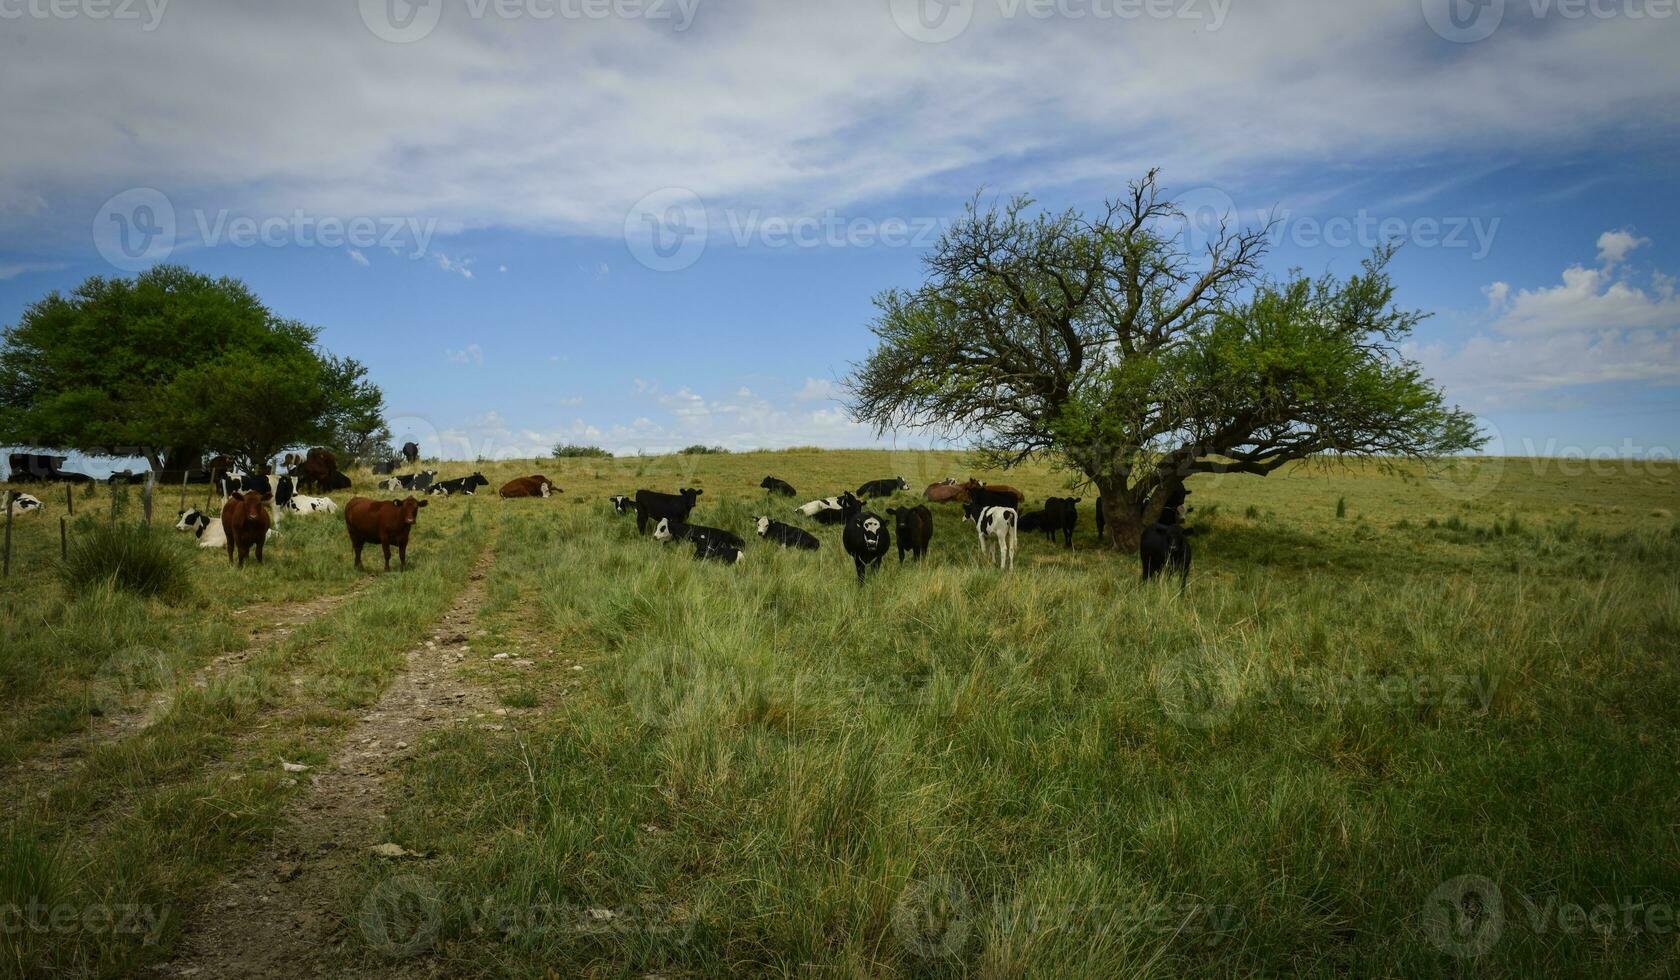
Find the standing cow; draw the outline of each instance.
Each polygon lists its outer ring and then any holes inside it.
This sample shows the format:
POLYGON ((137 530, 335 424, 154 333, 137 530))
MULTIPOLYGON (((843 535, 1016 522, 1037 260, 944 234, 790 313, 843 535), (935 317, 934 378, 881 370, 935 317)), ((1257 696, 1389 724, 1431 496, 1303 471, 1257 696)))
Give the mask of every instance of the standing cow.
POLYGON ((663 517, 685 523, 696 504, 698 496, 704 492, 700 489, 686 488, 675 494, 668 494, 639 489, 635 495, 636 520, 638 533, 645 533, 650 520, 656 522, 663 517))
POLYGON ((866 569, 878 572, 883 558, 891 546, 891 536, 882 518, 872 512, 860 510, 852 513, 845 526, 842 537, 844 548, 854 560, 860 586, 864 584, 866 569))
POLYGON ((232 492, 224 504, 221 516, 221 522, 230 563, 234 563, 237 550, 237 567, 242 567, 254 546, 256 563, 262 564, 264 543, 272 524, 269 509, 263 504, 273 498, 271 493, 252 490, 232 492))
POLYGON ((1049 497, 1045 502, 1041 527, 1046 537, 1053 542, 1058 531, 1063 534, 1065 547, 1070 548, 1078 517, 1077 505, 1082 498, 1049 497))
POLYGON ((419 447, 414 441, 407 441, 401 448, 401 455, 407 461, 409 465, 414 465, 417 461, 419 457, 419 447))
POLYGON ((401 571, 406 571, 406 549, 411 531, 417 521, 418 509, 428 506, 428 502, 410 496, 402 500, 378 501, 357 496, 347 503, 344 510, 356 568, 362 569, 362 549, 368 542, 376 542, 381 546, 384 559, 384 568, 388 573, 391 549, 394 545, 398 550, 401 571))
POLYGON ((1164 570, 1169 577, 1175 571, 1180 574, 1180 593, 1184 592, 1191 564, 1191 550, 1187 532, 1183 527, 1158 523, 1144 530, 1140 538, 1140 554, 1143 581, 1148 581, 1164 570))
POLYGON ((1019 515, 1015 509, 1007 506, 988 505, 978 500, 971 500, 964 510, 965 519, 973 522, 976 528, 983 560, 990 562, 989 538, 996 543, 1000 569, 1012 568, 1017 547, 1019 515))
POLYGON ((898 559, 902 563, 908 550, 918 562, 925 558, 932 535, 932 511, 923 504, 914 507, 898 508, 888 508, 887 513, 895 517, 896 526, 898 559))

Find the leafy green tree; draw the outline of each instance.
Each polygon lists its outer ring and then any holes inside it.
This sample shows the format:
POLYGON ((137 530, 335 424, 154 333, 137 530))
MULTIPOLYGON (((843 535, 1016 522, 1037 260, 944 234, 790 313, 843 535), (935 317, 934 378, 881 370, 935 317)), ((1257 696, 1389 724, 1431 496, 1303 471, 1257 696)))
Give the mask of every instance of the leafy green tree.
POLYGON ((1445 405, 1441 393, 1399 349, 1422 315, 1396 309, 1386 267, 1393 249, 1381 249, 1350 279, 1260 276, 1266 229, 1220 230, 1201 257, 1189 255, 1171 232, 1185 217, 1161 192, 1153 170, 1093 219, 1077 213, 1027 215, 1031 200, 1018 197, 1001 210, 972 204, 926 258, 927 278, 918 290, 889 290, 877 297, 876 348, 848 380, 854 417, 883 431, 906 425, 971 439, 982 462, 1007 467, 1041 455, 1077 472, 1099 489, 1114 545, 1129 548, 1186 478, 1198 473, 1269 474, 1288 462, 1321 454, 1430 458, 1475 448, 1484 443, 1470 414, 1445 405))
POLYGON ((377 429, 383 400, 361 365, 317 350, 318 329, 273 315, 243 283, 163 264, 130 279, 91 277, 66 296, 55 292, 28 307, 18 323, 0 333, 0 442, 73 450, 95 455, 144 455, 155 470, 166 465, 192 465, 201 451, 228 452, 257 467, 282 448, 377 429))

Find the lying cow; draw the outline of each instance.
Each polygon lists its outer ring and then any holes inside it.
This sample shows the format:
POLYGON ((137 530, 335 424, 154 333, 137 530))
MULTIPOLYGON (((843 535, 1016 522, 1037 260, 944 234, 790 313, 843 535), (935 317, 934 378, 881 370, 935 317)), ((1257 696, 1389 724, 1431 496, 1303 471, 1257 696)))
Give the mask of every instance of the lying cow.
POLYGON ((811 502, 796 509, 800 512, 812 517, 819 523, 825 525, 844 524, 852 514, 862 509, 862 502, 849 491, 838 496, 811 502))
POLYGON ((704 490, 687 487, 675 495, 646 490, 637 490, 634 500, 638 533, 645 533, 649 522, 666 518, 685 523, 704 490))
MULTIPOLYGON (((178 521, 174 528, 180 531, 192 531, 200 548, 223 548, 226 543, 226 536, 220 520, 192 507, 178 513, 178 521)), ((278 534, 271 527, 264 538, 271 540, 278 534)))
POLYGON ((406 572, 406 548, 420 508, 426 507, 429 503, 410 496, 402 500, 377 501, 367 498, 357 497, 348 502, 344 510, 356 568, 362 569, 362 550, 365 544, 376 541, 381 547, 384 559, 384 570, 388 572, 391 547, 397 547, 401 570, 406 572))
POLYGON ((256 562, 262 565, 264 544, 272 527, 271 511, 263 504, 272 499, 272 493, 253 491, 235 491, 229 495, 222 509, 221 522, 229 561, 233 564, 237 550, 237 565, 242 568, 248 555, 254 548, 256 562))
POLYGON ((406 490, 411 491, 419 491, 428 489, 436 475, 436 471, 422 471, 414 474, 395 475, 385 480, 379 481, 376 485, 378 489, 390 491, 406 490))
POLYGON ((949 478, 941 482, 929 485, 924 491, 924 498, 931 502, 944 502, 954 500, 966 500, 967 490, 953 479, 949 478))
POLYGON ((855 492, 858 497, 864 499, 887 497, 901 490, 907 491, 911 488, 909 482, 900 476, 895 478, 875 480, 866 482, 855 492))
POLYGON ((797 492, 789 483, 772 476, 766 476, 759 486, 769 493, 787 496, 795 496, 797 492))
POLYGON ((896 526, 898 559, 902 563, 908 550, 918 562, 925 558, 932 535, 932 511, 924 505, 906 508, 888 508, 887 513, 895 517, 896 526))
POLYGON ((7 509, 11 515, 16 516, 39 512, 43 506, 40 500, 28 493, 14 493, 7 509))
POLYGON ((731 563, 738 563, 744 560, 744 552, 741 548, 732 546, 722 542, 704 538, 696 538, 695 543, 694 558, 698 560, 713 560, 731 563))
POLYGON ((706 541, 725 546, 740 549, 744 548, 745 542, 739 536, 725 530, 698 525, 692 525, 666 518, 661 518, 656 525, 653 535, 654 539, 662 542, 679 541, 706 541))
POLYGON ((1185 589, 1191 563, 1191 548, 1186 530, 1180 526, 1158 523, 1144 529, 1140 538, 1140 554, 1143 581, 1149 580, 1164 570, 1169 575, 1176 570, 1180 576, 1180 593, 1185 589))
POLYGON ((545 499, 562 491, 555 489, 545 476, 538 475, 513 479, 506 484, 499 491, 501 497, 507 499, 540 497, 545 499))
POLYGON ((767 516, 762 516, 757 519, 757 532, 760 537, 769 541, 773 541, 785 548, 794 548, 804 550, 818 550, 820 546, 818 539, 803 529, 773 520, 767 516))
POLYGON ((428 488, 427 492, 436 495, 448 496, 456 494, 475 495, 477 487, 488 486, 489 482, 481 473, 476 471, 470 476, 452 479, 433 484, 428 488))

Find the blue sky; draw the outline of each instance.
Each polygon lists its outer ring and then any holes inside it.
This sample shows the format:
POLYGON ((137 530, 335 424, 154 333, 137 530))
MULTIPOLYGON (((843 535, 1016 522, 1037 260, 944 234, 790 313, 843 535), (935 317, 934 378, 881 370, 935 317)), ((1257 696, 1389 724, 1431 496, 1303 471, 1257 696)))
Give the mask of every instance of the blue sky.
POLYGON ((868 350, 872 295, 919 281, 922 248, 971 196, 1029 193, 1049 207, 1092 208, 1153 165, 1192 215, 1187 242, 1215 215, 1280 218, 1266 269, 1349 272, 1385 236, 1409 239, 1393 268, 1404 304, 1432 312, 1412 350, 1455 400, 1478 413, 1506 453, 1674 455, 1680 374, 1680 223, 1674 164, 1680 100, 1680 18, 1666 0, 1413 0, 1237 5, 1217 0, 862 0, 858 3, 631 0, 388 0, 294 4, 0 0, 0 147, 0 325, 47 292, 163 259, 246 280, 277 312, 320 325, 328 348, 363 359, 386 392, 396 433, 454 457, 532 455, 561 440, 654 452, 698 442, 734 447, 924 445, 917 433, 878 436, 848 421, 834 384, 868 350))

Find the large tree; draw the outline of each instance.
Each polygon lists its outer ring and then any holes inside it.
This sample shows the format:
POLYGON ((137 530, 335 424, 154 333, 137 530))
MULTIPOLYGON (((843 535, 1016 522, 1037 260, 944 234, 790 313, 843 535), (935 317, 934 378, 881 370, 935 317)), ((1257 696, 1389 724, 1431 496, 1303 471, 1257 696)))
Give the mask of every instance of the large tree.
POLYGON ((201 451, 226 452, 258 467, 280 449, 380 427, 381 397, 360 364, 319 350, 317 328, 275 316, 241 281, 215 278, 165 264, 130 279, 91 277, 67 296, 55 292, 28 307, 18 323, 0 334, 0 442, 79 451, 93 455, 143 455, 154 468, 196 465, 201 451))
POLYGON ((914 290, 892 289, 876 297, 878 346, 849 379, 853 416, 882 430, 916 426, 970 439, 984 462, 1005 467, 1047 455, 1097 486, 1115 546, 1129 548, 1186 478, 1199 473, 1269 473, 1290 461, 1316 455, 1434 457, 1475 448, 1483 442, 1471 415, 1445 404, 1441 393, 1399 349, 1422 315, 1396 309, 1386 267, 1392 248, 1379 249, 1354 277, 1310 280, 1295 272, 1279 282, 1260 275, 1267 229, 1220 228, 1199 256, 1190 254, 1175 234, 1186 218, 1163 193, 1153 170, 1091 219, 1077 212, 1031 214, 1032 201, 1019 197, 1000 209, 973 203, 926 257, 926 281, 914 290))

